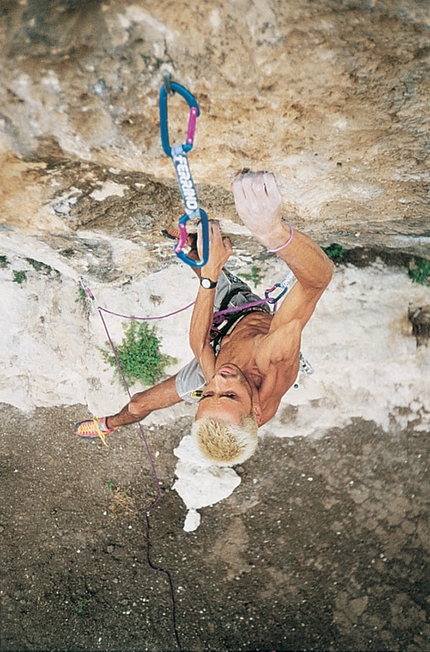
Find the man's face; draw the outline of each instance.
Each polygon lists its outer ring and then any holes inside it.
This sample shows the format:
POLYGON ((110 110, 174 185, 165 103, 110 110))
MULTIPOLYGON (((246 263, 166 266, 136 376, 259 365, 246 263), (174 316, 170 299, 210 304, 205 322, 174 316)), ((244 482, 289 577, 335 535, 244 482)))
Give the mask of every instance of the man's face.
POLYGON ((244 416, 250 414, 252 407, 252 391, 246 378, 237 365, 230 363, 220 367, 204 389, 199 404, 196 415, 196 419, 201 419, 207 417, 214 417, 222 419, 234 425, 240 425, 244 416))

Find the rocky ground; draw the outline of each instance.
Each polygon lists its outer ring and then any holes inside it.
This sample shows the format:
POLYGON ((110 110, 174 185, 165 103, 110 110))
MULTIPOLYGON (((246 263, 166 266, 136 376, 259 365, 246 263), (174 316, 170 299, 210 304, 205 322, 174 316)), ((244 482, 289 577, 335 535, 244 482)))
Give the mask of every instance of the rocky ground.
POLYGON ((203 510, 202 524, 194 534, 182 530, 185 508, 177 494, 171 490, 175 461, 172 451, 190 424, 185 416, 174 429, 154 426, 146 432, 164 494, 158 505, 150 511, 149 552, 151 564, 171 573, 178 643, 174 634, 169 588, 165 575, 155 574, 146 563, 145 512, 158 494, 140 433, 134 426, 112 436, 106 449, 101 443, 76 441, 72 426, 88 414, 83 406, 38 409, 30 416, 4 404, 0 412, 2 437, 1 524, 2 569, 1 610, 1 652, 36 651, 175 651, 304 650, 421 652, 430 648, 428 573, 429 552, 428 511, 428 438, 394 427, 389 433, 362 419, 343 429, 333 429, 322 439, 303 438, 283 439, 266 437, 260 442, 259 454, 237 469, 243 482, 230 498, 203 510))
MULTIPOLYGON (((424 652, 430 649, 428 558, 428 475, 429 387, 428 326, 423 338, 421 317, 430 314, 428 287, 414 285, 407 275, 429 264, 429 117, 430 8, 426 0, 207 0, 203 3, 133 0, 6 0, 0 3, 0 332, 0 430, 1 436, 0 531, 2 570, 0 626, 0 652, 283 651, 302 650, 424 652), (192 534, 182 530, 187 509, 173 488, 176 460, 173 451, 189 428, 191 416, 178 411, 145 425, 164 495, 150 513, 149 551, 151 563, 171 573, 177 639, 166 575, 154 573, 146 562, 145 514, 158 492, 139 431, 132 427, 114 435, 109 446, 76 440, 72 425, 92 412, 120 409, 121 395, 99 360, 105 337, 96 315, 79 293, 82 275, 103 304, 127 315, 176 309, 194 300, 192 281, 178 267, 168 270, 174 247, 161 236, 161 229, 176 227, 183 210, 170 159, 161 152, 158 95, 165 72, 194 93, 202 110, 190 163, 202 208, 231 236, 237 256, 232 270, 282 280, 281 270, 251 240, 236 216, 229 185, 235 173, 244 167, 274 171, 284 200, 284 217, 323 246, 339 243, 348 250, 347 269, 337 273, 307 330, 305 344, 317 373, 299 387, 262 435, 258 454, 237 470, 243 482, 229 498, 202 510, 202 525, 192 534), (289 422, 301 436, 290 438, 289 422), (355 269, 370 264, 367 274, 355 269)), ((163 321, 160 327, 167 354, 185 357, 186 316, 181 314, 172 326, 163 321)), ((184 105, 175 97, 169 99, 169 124, 173 141, 184 142, 184 105)), ((122 332, 121 323, 111 325, 116 340, 122 332)))

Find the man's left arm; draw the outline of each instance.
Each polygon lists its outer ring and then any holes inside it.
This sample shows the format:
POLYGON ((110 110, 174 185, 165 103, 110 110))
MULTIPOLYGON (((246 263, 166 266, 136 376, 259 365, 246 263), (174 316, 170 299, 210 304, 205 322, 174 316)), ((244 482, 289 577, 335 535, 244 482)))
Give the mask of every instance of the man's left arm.
POLYGON ((268 362, 276 362, 282 360, 290 360, 299 345, 301 332, 313 313, 317 303, 331 279, 333 271, 333 265, 321 248, 306 235, 296 230, 281 220, 282 200, 273 174, 262 172, 242 174, 235 178, 233 186, 236 208, 241 219, 261 244, 284 260, 296 277, 297 282, 288 294, 275 314, 265 341, 264 354, 268 362))
MULTIPOLYGON (((206 288, 200 284, 191 319, 189 339, 191 349, 201 368, 204 376, 207 381, 215 374, 215 355, 210 343, 210 333, 213 320, 213 312, 215 292, 215 288, 206 288)), ((201 277, 216 283, 224 265, 232 253, 232 247, 228 238, 222 238, 218 222, 211 221, 209 225, 210 240, 208 264, 201 268, 201 277)), ((199 230, 198 247, 200 247, 201 233, 199 230)))

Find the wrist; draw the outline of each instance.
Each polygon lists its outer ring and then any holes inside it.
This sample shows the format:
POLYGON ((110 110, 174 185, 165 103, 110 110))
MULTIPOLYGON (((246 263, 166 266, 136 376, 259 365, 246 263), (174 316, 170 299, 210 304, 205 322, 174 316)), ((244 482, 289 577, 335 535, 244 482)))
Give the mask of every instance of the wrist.
POLYGON ((206 290, 216 289, 217 281, 213 281, 210 277, 205 277, 203 274, 200 278, 200 286, 206 290))
POLYGON ((281 220, 275 229, 271 230, 270 234, 265 235, 264 240, 263 237, 260 241, 267 250, 271 252, 276 252, 276 250, 279 250, 291 242, 294 231, 292 226, 281 220))
POLYGON ((205 265, 205 266, 201 268, 201 278, 208 278, 215 283, 217 283, 220 275, 220 271, 218 271, 212 267, 205 265))

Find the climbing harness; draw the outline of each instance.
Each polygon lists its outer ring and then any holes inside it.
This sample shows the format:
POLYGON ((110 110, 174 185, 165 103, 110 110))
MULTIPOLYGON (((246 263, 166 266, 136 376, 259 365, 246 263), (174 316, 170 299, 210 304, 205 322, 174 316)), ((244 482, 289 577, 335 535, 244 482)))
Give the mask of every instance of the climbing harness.
POLYGON ((215 312, 213 316, 213 325, 219 325, 223 321, 226 315, 232 313, 259 306, 266 304, 274 305, 285 295, 289 288, 289 283, 286 281, 287 277, 281 283, 277 283, 265 291, 265 298, 256 300, 256 301, 241 305, 228 308, 215 312), (270 297, 270 294, 276 290, 276 288, 282 288, 278 295, 274 297, 270 297))
POLYGON ((200 207, 187 156, 193 147, 197 118, 200 114, 200 108, 194 96, 183 86, 170 80, 170 76, 166 75, 164 85, 160 88, 159 101, 160 131, 162 147, 166 155, 172 158, 179 187, 185 208, 185 213, 179 220, 180 237, 174 249, 177 256, 184 262, 194 267, 203 267, 207 262, 209 254, 209 225, 207 213, 200 207), (170 145, 168 122, 168 95, 172 95, 177 93, 184 98, 190 109, 186 140, 185 144, 170 145), (186 224, 190 220, 199 219, 202 227, 202 257, 200 261, 193 261, 183 250, 188 236, 186 224))

